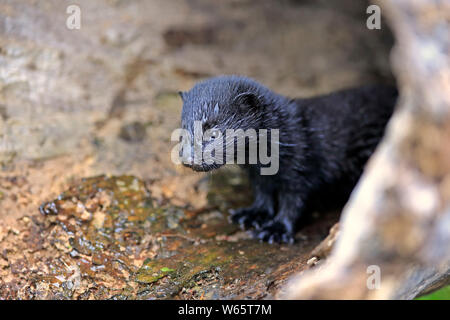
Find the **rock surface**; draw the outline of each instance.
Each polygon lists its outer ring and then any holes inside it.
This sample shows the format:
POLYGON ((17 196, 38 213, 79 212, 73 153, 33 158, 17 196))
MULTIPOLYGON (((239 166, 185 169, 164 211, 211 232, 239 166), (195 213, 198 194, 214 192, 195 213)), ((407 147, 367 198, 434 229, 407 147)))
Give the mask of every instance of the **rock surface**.
MULTIPOLYGON (((214 190, 210 192, 211 206, 202 210, 190 210, 170 205, 159 205, 151 196, 144 182, 133 176, 100 176, 83 180, 60 195, 54 200, 43 204, 40 208, 41 216, 22 217, 18 228, 2 230, 0 241, 3 249, 0 258, 0 297, 4 299, 163 299, 174 298, 191 299, 270 298, 288 276, 305 268, 305 254, 317 245, 337 218, 335 214, 322 217, 303 230, 297 245, 271 245, 252 240, 227 221, 227 217, 222 212, 228 202, 220 198, 220 204, 214 201, 214 190)), ((227 196, 233 196, 234 201, 239 200, 234 194, 238 190, 230 190, 227 196)), ((227 195, 226 189, 220 185, 220 195, 227 195)))

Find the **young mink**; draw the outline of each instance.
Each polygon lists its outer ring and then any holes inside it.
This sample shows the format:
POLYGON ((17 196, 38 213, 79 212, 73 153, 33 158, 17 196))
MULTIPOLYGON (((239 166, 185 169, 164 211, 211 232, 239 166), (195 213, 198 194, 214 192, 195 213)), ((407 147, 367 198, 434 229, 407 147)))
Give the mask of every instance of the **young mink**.
MULTIPOLYGON (((225 136, 226 129, 256 129, 279 129, 279 171, 274 175, 261 175, 262 163, 240 165, 248 172, 254 193, 254 203, 249 207, 231 211, 231 219, 246 229, 253 228, 254 237, 270 242, 293 242, 299 218, 326 205, 327 209, 338 208, 344 205, 362 173, 365 163, 372 154, 384 133, 385 127, 393 112, 397 97, 397 91, 394 87, 380 86, 368 86, 340 91, 312 98, 302 99, 290 99, 273 92, 259 83, 241 76, 220 76, 197 83, 189 92, 180 92, 183 101, 182 118, 182 127, 194 137, 194 121, 200 121, 203 130, 212 129, 218 130, 225 136)), ((184 165, 196 171, 207 171, 218 168, 222 164, 203 162, 195 165, 191 156, 183 160, 184 165)), ((199 143, 204 150, 210 142, 206 140, 199 143)), ((192 141, 190 151, 196 142, 192 141)))

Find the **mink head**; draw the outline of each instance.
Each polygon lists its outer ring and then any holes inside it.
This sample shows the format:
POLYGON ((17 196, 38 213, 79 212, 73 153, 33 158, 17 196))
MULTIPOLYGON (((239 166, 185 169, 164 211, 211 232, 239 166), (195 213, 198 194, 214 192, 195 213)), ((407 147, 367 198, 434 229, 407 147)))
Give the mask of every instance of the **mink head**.
POLYGON ((263 112, 268 102, 266 97, 270 95, 270 91, 256 82, 245 77, 233 76, 220 76, 197 83, 189 92, 179 92, 183 102, 181 125, 183 129, 190 134, 190 139, 183 142, 180 152, 182 163, 196 171, 208 171, 222 166, 226 161, 226 145, 231 143, 225 139, 227 130, 234 130, 241 129, 245 131, 252 129, 258 130, 262 126, 263 112), (211 154, 213 159, 206 159, 202 156, 211 154), (216 151, 223 146, 222 153, 216 151), (214 148, 215 152, 209 152, 214 148))

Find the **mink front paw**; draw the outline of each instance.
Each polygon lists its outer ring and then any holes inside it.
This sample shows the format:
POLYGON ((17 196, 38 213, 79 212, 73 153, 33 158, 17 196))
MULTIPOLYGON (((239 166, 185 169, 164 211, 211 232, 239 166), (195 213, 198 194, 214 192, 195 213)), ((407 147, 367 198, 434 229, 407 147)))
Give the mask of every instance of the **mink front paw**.
POLYGON ((291 244, 294 243, 294 236, 293 232, 289 231, 285 224, 279 221, 271 221, 263 225, 261 229, 256 230, 253 232, 253 236, 263 241, 266 241, 271 244, 274 243, 287 243, 291 244))
POLYGON ((241 208, 234 210, 230 210, 230 214, 231 214, 230 218, 231 222, 238 224, 244 229, 246 230, 252 227, 257 228, 261 226, 267 221, 268 215, 264 210, 257 209, 252 207, 247 208, 241 208))

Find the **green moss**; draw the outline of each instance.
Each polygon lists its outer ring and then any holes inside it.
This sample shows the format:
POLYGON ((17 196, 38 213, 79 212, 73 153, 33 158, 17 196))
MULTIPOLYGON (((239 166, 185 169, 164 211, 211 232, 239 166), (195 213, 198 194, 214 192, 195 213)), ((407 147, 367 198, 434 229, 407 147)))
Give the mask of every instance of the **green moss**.
POLYGON ((167 267, 163 267, 159 270, 162 272, 173 272, 176 270, 172 269, 171 269, 167 267))
POLYGON ((144 268, 146 272, 140 272, 136 278, 137 281, 141 283, 146 283, 148 284, 153 283, 162 278, 163 278, 168 275, 175 272, 175 270, 167 267, 163 267, 158 270, 155 271, 157 272, 152 272, 154 268, 148 267, 150 265, 147 265, 142 268, 144 268))
POLYGON ((137 273, 136 278, 136 282, 150 284, 170 274, 173 279, 182 286, 187 284, 196 274, 207 271, 220 265, 228 264, 232 259, 232 257, 226 254, 221 246, 216 247, 210 244, 208 244, 200 248, 192 247, 186 249, 183 253, 164 259, 151 260, 147 259, 137 273))
POLYGON ((417 300, 450 300, 450 285, 449 285, 433 292, 427 295, 422 296, 416 299, 417 300))

